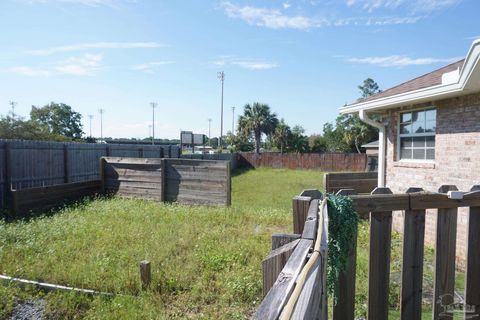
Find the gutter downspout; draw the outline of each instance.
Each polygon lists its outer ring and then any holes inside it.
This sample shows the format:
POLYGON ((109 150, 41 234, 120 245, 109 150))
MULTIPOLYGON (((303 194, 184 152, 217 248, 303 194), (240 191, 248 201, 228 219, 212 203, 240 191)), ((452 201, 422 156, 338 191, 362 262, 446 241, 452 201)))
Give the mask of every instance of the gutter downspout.
POLYGON ((381 123, 375 121, 368 117, 367 113, 363 109, 359 111, 359 117, 363 122, 372 126, 379 129, 379 153, 378 172, 378 176, 377 187, 385 187, 385 162, 386 158, 385 153, 385 126, 381 123))

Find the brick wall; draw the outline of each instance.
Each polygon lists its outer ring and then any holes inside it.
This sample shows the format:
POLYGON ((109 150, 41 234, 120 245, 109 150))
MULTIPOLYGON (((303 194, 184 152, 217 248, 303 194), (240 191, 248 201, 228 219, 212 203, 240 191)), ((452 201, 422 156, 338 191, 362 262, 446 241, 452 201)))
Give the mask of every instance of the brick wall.
MULTIPOLYGON (((432 103, 416 105, 411 107, 389 111, 384 118, 387 125, 387 147, 386 184, 395 193, 405 192, 411 186, 421 187, 429 191, 437 191, 441 185, 450 184, 456 185, 460 191, 467 191, 475 184, 480 184, 480 93, 443 100, 432 103), (406 163, 397 161, 397 130, 399 113, 410 109, 437 106, 437 121, 435 159, 433 163, 412 162, 406 163)), ((459 211, 457 233, 457 262, 462 268, 466 250, 467 210, 461 207, 459 211)), ((435 239, 436 210, 427 211, 425 240, 429 243, 434 243, 435 239)), ((397 213, 394 219, 394 229, 402 230, 403 219, 398 218, 403 214, 397 213)))

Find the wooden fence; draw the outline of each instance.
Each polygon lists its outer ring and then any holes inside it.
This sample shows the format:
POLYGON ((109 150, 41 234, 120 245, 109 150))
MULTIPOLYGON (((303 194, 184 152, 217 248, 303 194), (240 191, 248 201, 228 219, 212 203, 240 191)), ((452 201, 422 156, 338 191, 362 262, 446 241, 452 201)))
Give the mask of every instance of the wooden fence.
MULTIPOLYGON (((387 188, 377 188, 369 195, 353 195, 355 190, 340 190, 339 194, 350 195, 355 209, 363 218, 368 218, 370 222, 370 241, 368 293, 368 319, 388 319, 389 300, 390 258, 392 222, 392 211, 404 210, 402 272, 400 302, 401 319, 421 320, 422 316, 422 297, 425 217, 426 209, 437 209, 437 217, 435 251, 435 268, 433 302, 433 319, 453 319, 454 313, 463 312, 464 319, 479 319, 480 312, 480 186, 475 186, 468 192, 458 192, 456 186, 441 186, 438 193, 425 192, 420 188, 409 188, 405 194, 394 194, 387 188), (457 309, 458 303, 454 304, 456 235, 457 227, 457 211, 458 207, 469 207, 467 263, 464 302, 460 303, 463 311, 457 309)), ((341 275, 340 281, 336 284, 338 289, 338 303, 333 309, 333 320, 354 319, 356 247, 356 239, 352 239, 352 245, 345 273, 341 275)))
POLYGON ((87 196, 89 196, 100 193, 102 189, 102 180, 91 180, 93 181, 77 182, 50 186, 30 188, 19 190, 13 190, 11 191, 13 203, 13 212, 16 219, 31 211, 45 210, 59 206, 69 201, 77 200, 87 196))
POLYGON ((291 153, 284 154, 278 153, 263 153, 259 154, 253 153, 239 153, 241 165, 253 167, 255 168, 260 167, 282 168, 289 169, 307 169, 318 170, 328 172, 334 172, 349 171, 362 172, 367 170, 367 158, 366 154, 350 153, 351 154, 341 153, 307 153, 303 154, 291 153))
POLYGON ((377 185, 377 178, 378 174, 375 172, 350 172, 348 173, 326 173, 324 176, 324 187, 327 193, 335 193, 342 189, 354 189, 358 193, 369 193, 375 189, 377 185))
POLYGON ((202 204, 231 206, 231 178, 229 161, 216 161, 181 159, 144 159, 107 157, 102 159, 101 164, 103 170, 102 177, 104 178, 106 191, 129 197, 134 197, 187 204, 202 204))
POLYGON ((21 190, 27 188, 42 187, 74 182, 98 180, 100 176, 98 161, 101 156, 108 156, 137 157, 178 158, 181 154, 178 146, 107 144, 97 144, 12 140, 0 140, 0 209, 5 207, 10 189, 21 190))
POLYGON ((327 319, 326 272, 328 215, 326 202, 321 202, 322 194, 315 190, 308 190, 293 199, 294 214, 293 218, 295 235, 276 234, 272 236, 272 251, 266 259, 262 262, 264 299, 254 314, 253 319, 327 319))

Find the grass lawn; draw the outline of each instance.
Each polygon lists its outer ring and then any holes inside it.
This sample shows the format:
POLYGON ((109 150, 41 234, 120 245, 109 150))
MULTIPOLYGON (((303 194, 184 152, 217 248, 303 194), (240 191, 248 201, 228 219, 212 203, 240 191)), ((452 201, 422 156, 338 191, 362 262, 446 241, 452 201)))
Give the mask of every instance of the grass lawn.
MULTIPOLYGON (((244 319, 249 317, 262 299, 261 260, 270 252, 270 234, 278 232, 292 232, 291 199, 305 188, 323 189, 323 172, 259 169, 235 172, 232 179, 232 208, 217 208, 198 206, 186 206, 116 198, 101 198, 64 208, 53 215, 30 220, 7 223, 0 221, 0 274, 114 293, 114 297, 89 297, 78 294, 55 293, 45 294, 32 289, 22 290, 15 287, 0 286, 0 319, 7 319, 18 301, 39 297, 45 300, 47 318, 52 319, 161 319, 165 318, 218 319, 244 319), (138 263, 146 258, 152 262, 152 284, 148 290, 141 290, 138 263)), ((365 316, 367 306, 369 226, 367 222, 362 222, 359 227, 357 262, 356 316, 365 316)), ((402 239, 398 233, 393 233, 392 240, 390 306, 390 319, 399 319, 399 296, 400 292, 402 239)), ((431 292, 433 287, 433 249, 425 247, 424 292, 431 292)), ((431 305, 425 304, 423 319, 431 319, 431 305)), ((456 289, 461 292, 463 284, 463 273, 458 273, 456 289)))
POLYGON ((16 302, 40 295, 46 302, 47 317, 54 319, 76 318, 107 319, 189 318, 202 319, 242 319, 248 317, 261 300, 261 261, 270 250, 270 235, 275 232, 291 232, 291 198, 305 188, 322 188, 323 174, 319 172, 261 169, 234 173, 232 180, 232 208, 193 207, 117 198, 109 199, 101 198, 67 207, 51 216, 8 223, 0 222, 0 274, 114 293, 114 297, 89 297, 77 294, 55 293, 45 294, 31 290, 22 291, 13 287, 0 287, 0 318, 8 318, 16 302), (148 290, 140 290, 138 263, 145 258, 152 262, 152 284, 148 290))

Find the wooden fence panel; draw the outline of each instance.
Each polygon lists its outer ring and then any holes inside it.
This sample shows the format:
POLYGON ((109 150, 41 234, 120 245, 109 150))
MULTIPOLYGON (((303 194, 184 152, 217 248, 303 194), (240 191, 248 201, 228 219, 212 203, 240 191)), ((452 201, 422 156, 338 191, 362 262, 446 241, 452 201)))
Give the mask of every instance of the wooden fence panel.
POLYGON ((231 202, 231 186, 230 163, 225 161, 189 160, 185 159, 165 159, 166 187, 165 200, 187 204, 196 204, 221 205, 230 206, 231 202))
POLYGON ((93 180, 95 181, 80 182, 41 187, 38 187, 12 191, 13 210, 16 217, 18 217, 30 211, 44 210, 49 208, 58 207, 67 201, 71 201, 83 198, 84 197, 93 195, 101 191, 101 180, 93 180))
MULTIPOLYGON (((401 302, 400 311, 402 320, 421 320, 422 304, 423 265, 424 249, 425 221, 425 210, 406 210, 404 219, 403 246, 402 273, 401 302)), ((410 188, 407 193, 419 192, 424 190, 418 188, 410 188)))
MULTIPOLYGON (((480 238, 480 207, 470 207, 467 235, 467 264, 465 276, 465 319, 467 319, 471 316, 480 314, 480 238)), ((471 191, 480 191, 480 186, 473 186, 471 191)))
POLYGON ((138 158, 180 157, 180 148, 176 146, 128 144, 104 144, 61 142, 31 141, 0 139, 0 209, 8 207, 9 194, 11 187, 17 190, 28 188, 74 182, 97 180, 100 176, 98 162, 99 158, 110 154, 127 155, 138 158))
MULTIPOLYGON (((449 304, 453 303, 455 284, 455 268, 456 246, 457 216, 457 208, 449 209, 438 209, 437 218, 437 223, 435 249, 435 270, 433 306, 433 319, 440 319, 439 316, 443 309, 442 304, 449 304)), ((455 186, 441 186, 438 192, 445 193, 458 190, 455 186)), ((448 316, 441 319, 453 319, 448 316)))
MULTIPOLYGON (((369 264, 368 309, 368 320, 381 320, 388 319, 388 306, 390 266, 392 218, 392 211, 384 211, 386 212, 370 213, 370 245, 369 264)), ((376 188, 371 194, 391 194, 392 192, 387 188, 376 188)))
POLYGON ((138 159, 114 157, 103 158, 104 167, 102 175, 104 179, 104 188, 107 193, 115 193, 127 197, 137 197, 160 201, 164 201, 164 177, 164 161, 161 159, 138 159))
POLYGON ((353 189, 357 193, 369 193, 373 191, 377 185, 377 172, 366 172, 358 173, 350 172, 348 173, 326 173, 324 176, 324 187, 327 193, 335 193, 342 189, 353 189))
POLYGON ((252 153, 239 153, 240 160, 245 165, 251 166, 255 168, 260 167, 285 168, 292 169, 310 169, 333 172, 340 171, 365 171, 367 166, 367 158, 366 154, 361 154, 353 153, 349 154, 343 153, 309 153, 303 154, 291 153, 285 154, 268 152, 260 154, 252 153))

